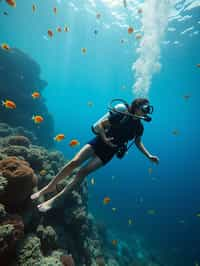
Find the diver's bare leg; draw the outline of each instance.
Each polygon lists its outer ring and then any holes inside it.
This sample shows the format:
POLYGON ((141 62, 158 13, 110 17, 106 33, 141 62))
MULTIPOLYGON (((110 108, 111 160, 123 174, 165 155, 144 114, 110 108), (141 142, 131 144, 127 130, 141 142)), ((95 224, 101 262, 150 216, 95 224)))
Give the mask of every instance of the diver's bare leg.
POLYGON ((39 205, 38 206, 39 211, 44 212, 49 211, 47 210, 51 209, 52 205, 57 198, 58 198, 65 193, 66 194, 67 194, 71 191, 78 185, 80 185, 80 184, 86 176, 92 172, 93 172, 99 168, 103 165, 102 161, 96 156, 92 159, 76 173, 76 175, 73 181, 61 191, 53 197, 47 201, 39 205))
POLYGON ((85 161, 91 157, 95 156, 94 151, 91 146, 92 145, 87 144, 85 145, 84 145, 82 149, 75 155, 73 159, 68 162, 54 178, 50 181, 48 185, 47 185, 43 188, 35 193, 31 195, 31 199, 36 199, 46 193, 51 192, 56 189, 56 184, 65 177, 71 175, 72 171, 78 167, 85 161))

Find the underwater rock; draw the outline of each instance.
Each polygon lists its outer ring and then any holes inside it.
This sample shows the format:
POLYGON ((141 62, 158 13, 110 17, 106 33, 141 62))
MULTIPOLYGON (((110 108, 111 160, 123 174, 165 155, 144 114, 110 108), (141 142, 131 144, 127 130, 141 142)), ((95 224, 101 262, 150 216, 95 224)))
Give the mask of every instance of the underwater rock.
POLYGON ((42 251, 45 253, 46 253, 56 248, 58 245, 57 241, 58 239, 57 235, 53 227, 51 226, 44 227, 43 225, 39 225, 37 228, 36 232, 38 237, 40 238, 42 251))
POLYGON ((39 144, 38 138, 37 138, 33 132, 27 130, 23 127, 19 126, 20 127, 13 128, 13 135, 20 136, 18 135, 24 136, 28 138, 32 144, 39 144))
POLYGON ((14 133, 13 132, 11 128, 10 128, 8 124, 4 123, 0 123, 0 137, 5 137, 10 135, 14 133))
POLYGON ((23 136, 10 136, 8 139, 8 140, 7 144, 9 145, 13 145, 22 146, 29 147, 31 143, 29 139, 27 137, 23 136))
POLYGON ((33 235, 28 235, 24 240, 20 242, 19 246, 17 248, 17 265, 22 266, 28 266, 32 265, 36 266, 40 266, 42 265, 41 262, 43 258, 42 254, 40 249, 41 247, 40 239, 37 237, 33 235))
MULTIPOLYGON (((39 143, 47 147, 53 146, 54 126, 53 119, 48 110, 43 97, 36 100, 32 100, 31 94, 36 90, 41 94, 42 90, 47 86, 47 82, 40 79, 40 74, 41 72, 40 67, 34 60, 24 53, 18 49, 13 48, 12 50, 8 52, 0 48, 0 59, 2 67, 0 69, 0 94, 2 99, 9 99, 13 100, 16 104, 16 109, 14 110, 3 108, 1 112, 0 122, 5 122, 14 127, 21 126, 35 133, 38 139, 39 143), (38 113, 44 117, 44 121, 40 127, 36 126, 31 119, 33 115, 37 114, 38 113)), ((0 136, 6 136, 6 129, 2 130, 0 128, 0 136)))
POLYGON ((18 206, 24 203, 30 196, 32 192, 33 187, 35 187, 37 183, 37 178, 27 162, 20 160, 15 157, 9 157, 5 159, 0 161, 0 171, 2 176, 7 179, 8 185, 7 183, 6 189, 3 194, 0 195, 0 202, 7 206, 18 206))

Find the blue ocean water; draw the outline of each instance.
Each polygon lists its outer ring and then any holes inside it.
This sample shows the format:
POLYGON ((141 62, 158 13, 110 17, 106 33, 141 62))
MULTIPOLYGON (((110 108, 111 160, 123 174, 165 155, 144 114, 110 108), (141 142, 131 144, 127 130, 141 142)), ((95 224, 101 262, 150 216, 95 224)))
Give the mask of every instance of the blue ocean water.
MULTIPOLYGON (((112 232, 115 237, 131 243, 134 239, 134 235, 138 234, 149 247, 157 249, 167 257, 173 256, 177 258, 177 265, 194 265, 195 261, 200 261, 199 253, 200 236, 200 219, 197 215, 200 211, 200 203, 199 190, 200 185, 199 150, 199 137, 200 133, 199 118, 199 96, 200 68, 196 66, 200 61, 199 47, 200 43, 199 33, 200 29, 200 1, 175 1, 171 1, 170 8, 176 10, 177 14, 168 16, 168 24, 165 28, 162 38, 156 42, 160 49, 159 60, 162 66, 158 73, 152 73, 152 82, 146 95, 154 107, 151 123, 143 122, 145 130, 142 140, 146 148, 160 159, 159 165, 153 165, 134 145, 123 160, 114 158, 111 162, 88 177, 90 209, 99 221, 103 221, 112 232), (102 200, 106 195, 112 199, 109 205, 103 206, 102 200), (95 180, 95 185, 89 184, 92 176, 95 180), (154 215, 148 214, 148 210, 156 210, 154 215), (132 219, 132 225, 128 225, 128 219, 132 219), (184 95, 190 95, 189 99, 185 99, 184 95), (116 212, 112 212, 112 207, 116 207, 116 212), (152 167, 152 173, 147 172, 152 167), (179 134, 172 134, 176 130, 179 134)), ((127 8, 117 1, 54 1, 50 0, 42 1, 28 1, 22 0, 17 2, 16 8, 9 7, 4 1, 0 2, 0 43, 7 43, 13 48, 17 48, 28 54, 40 65, 42 78, 49 83, 42 94, 46 101, 47 106, 54 119, 55 125, 55 134, 62 133, 66 134, 66 140, 56 145, 56 149, 61 150, 68 159, 72 158, 80 148, 93 137, 91 125, 107 111, 107 106, 112 98, 123 98, 129 103, 138 95, 133 93, 132 86, 136 80, 131 67, 140 55, 136 52, 140 42, 132 35, 127 33, 127 26, 132 26, 142 32, 142 20, 132 13, 143 1, 127 1, 127 8), (72 139, 78 139, 81 145, 73 149, 67 143, 72 139), (56 27, 69 26, 69 32, 56 32, 56 27), (51 39, 47 34, 47 29, 52 29, 55 34, 51 39), (88 51, 84 54, 80 51, 84 46, 88 51), (32 4, 36 4, 36 11, 32 12, 32 4), (53 13, 53 7, 57 7, 57 14, 53 13), (98 20, 96 16, 97 12, 102 16, 98 20), (3 15, 4 11, 8 11, 8 15, 3 15), (88 102, 92 102, 92 106, 88 106, 88 102)))

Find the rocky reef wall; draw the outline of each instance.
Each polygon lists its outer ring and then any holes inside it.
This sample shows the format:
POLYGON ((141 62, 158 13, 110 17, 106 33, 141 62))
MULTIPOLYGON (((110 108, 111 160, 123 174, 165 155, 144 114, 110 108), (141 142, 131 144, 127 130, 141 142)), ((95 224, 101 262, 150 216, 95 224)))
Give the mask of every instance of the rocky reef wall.
POLYGON ((12 49, 7 51, 7 50, 0 49, 0 100, 3 101, 7 99, 16 102, 16 109, 12 110, 5 108, 2 105, 0 108, 0 122, 4 122, 8 124, 13 127, 17 127, 21 126, 30 131, 34 132, 37 138, 39 144, 48 147, 52 146, 53 144, 54 125, 52 117, 48 110, 43 97, 34 100, 31 95, 35 90, 41 94, 44 89, 47 85, 47 82, 41 79, 41 73, 40 66, 28 55, 24 53, 18 49, 12 49), (35 125, 32 120, 32 116, 37 114, 41 114, 44 118, 44 122, 39 126, 35 125))

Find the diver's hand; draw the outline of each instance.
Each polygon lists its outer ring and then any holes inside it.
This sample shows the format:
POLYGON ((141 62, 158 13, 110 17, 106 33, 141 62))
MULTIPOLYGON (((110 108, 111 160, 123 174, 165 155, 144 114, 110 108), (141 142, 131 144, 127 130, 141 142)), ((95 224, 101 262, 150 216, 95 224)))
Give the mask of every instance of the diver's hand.
POLYGON ((157 164, 159 163, 159 158, 156 156, 150 155, 149 158, 151 161, 157 164))
POLYGON ((117 145, 112 143, 112 139, 113 140, 115 139, 112 137, 106 137, 103 139, 104 143, 105 143, 111 147, 114 148, 118 147, 117 146, 117 145))

